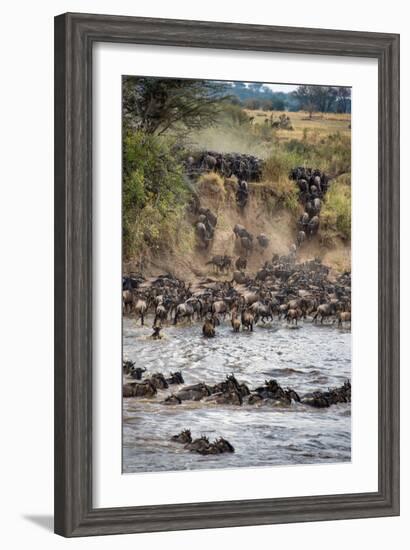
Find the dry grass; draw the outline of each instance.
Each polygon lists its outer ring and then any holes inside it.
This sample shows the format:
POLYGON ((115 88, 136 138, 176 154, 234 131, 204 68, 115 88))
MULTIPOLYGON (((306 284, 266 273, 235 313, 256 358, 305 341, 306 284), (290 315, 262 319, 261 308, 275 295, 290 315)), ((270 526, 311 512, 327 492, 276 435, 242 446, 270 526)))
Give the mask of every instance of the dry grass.
MULTIPOLYGON (((276 129, 276 137, 282 141, 287 141, 291 139, 301 140, 306 133, 314 135, 320 138, 338 132, 345 135, 350 135, 351 130, 349 127, 351 123, 351 114, 327 113, 315 113, 311 120, 308 113, 303 111, 286 113, 290 118, 293 130, 276 129)), ((253 124, 268 125, 271 114, 273 119, 277 119, 284 112, 278 111, 245 110, 250 117, 254 117, 253 124)))
POLYGON ((213 172, 209 172, 201 175, 198 181, 198 190, 201 194, 209 196, 218 200, 223 200, 225 196, 225 190, 224 181, 222 177, 217 173, 213 172))

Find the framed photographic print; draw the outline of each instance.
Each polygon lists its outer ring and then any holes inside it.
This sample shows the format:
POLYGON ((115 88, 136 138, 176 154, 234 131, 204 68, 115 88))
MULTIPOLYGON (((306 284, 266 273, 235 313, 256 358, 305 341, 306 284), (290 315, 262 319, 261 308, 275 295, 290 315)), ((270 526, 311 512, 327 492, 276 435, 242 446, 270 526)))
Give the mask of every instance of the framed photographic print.
POLYGON ((388 34, 65 13, 55 19, 55 531, 64 537, 384 516, 399 514, 399 36, 388 34))

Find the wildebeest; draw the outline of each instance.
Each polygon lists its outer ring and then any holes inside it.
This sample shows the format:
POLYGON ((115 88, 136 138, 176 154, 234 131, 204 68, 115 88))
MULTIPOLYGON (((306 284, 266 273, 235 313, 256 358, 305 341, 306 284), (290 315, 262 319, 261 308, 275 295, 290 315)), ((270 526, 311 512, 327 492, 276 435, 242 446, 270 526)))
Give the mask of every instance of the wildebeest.
POLYGON ((241 257, 238 257, 235 263, 235 266, 237 270, 241 271, 246 269, 247 265, 247 260, 245 257, 239 256, 241 257))
POLYGON ((320 198, 315 198, 313 201, 313 209, 316 215, 320 213, 321 207, 321 202, 320 198))
POLYGON ((243 329, 245 329, 252 332, 253 331, 254 317, 253 313, 248 309, 247 310, 243 310, 241 314, 241 321, 243 329))
POLYGON ((178 391, 177 396, 181 401, 189 400, 198 401, 207 396, 211 395, 211 391, 210 387, 203 383, 200 383, 188 386, 187 386, 178 391))
POLYGON ((213 303, 211 309, 213 315, 222 315, 225 320, 225 316, 228 311, 228 307, 225 301, 223 300, 218 300, 214 302, 213 303))
POLYGON ((206 265, 212 264, 214 267, 214 269, 221 271, 228 270, 231 268, 232 260, 233 259, 229 256, 225 255, 217 255, 212 257, 211 261, 206 262, 206 265))
POLYGON ((342 327, 343 326, 343 322, 350 322, 351 320, 351 312, 349 311, 341 311, 337 313, 338 327, 342 327))
POLYGON ((319 217, 316 215, 309 221, 308 226, 308 233, 309 237, 310 237, 316 234, 318 230, 319 226, 319 217))
POLYGON ((136 315, 136 319, 140 318, 141 320, 141 326, 145 325, 144 324, 144 317, 146 313, 148 308, 146 299, 141 297, 137 297, 134 307, 134 311, 136 315))
POLYGON ((253 248, 253 240, 248 237, 241 237, 241 245, 247 255, 251 253, 253 248))
POLYGON ((336 313, 336 303, 325 303, 320 305, 319 305, 315 313, 312 318, 312 322, 317 322, 318 318, 320 317, 321 324, 323 324, 323 320, 326 318, 330 317, 336 313))
POLYGON ((207 318, 204 323, 202 329, 203 336, 208 337, 215 337, 215 324, 212 318, 207 318))
POLYGON ((195 227, 197 236, 204 246, 206 248, 207 248, 212 238, 209 234, 205 225, 203 222, 198 222, 195 227))
POLYGON ((194 313, 194 309, 193 304, 188 301, 185 302, 176 306, 174 319, 173 324, 176 325, 178 321, 178 319, 183 318, 187 318, 191 323, 193 318, 194 313))
POLYGON ((155 315, 153 323, 154 326, 158 325, 157 324, 157 322, 161 322, 166 320, 167 319, 168 311, 166 307, 165 307, 163 303, 161 303, 156 307, 155 311, 155 315))
POLYGON ((248 189, 248 185, 246 181, 242 180, 238 182, 238 187, 236 193, 236 199, 237 203, 240 208, 244 208, 246 206, 248 198, 249 193, 248 189))
POLYGON ((266 319, 273 320, 274 307, 272 303, 270 302, 266 304, 259 301, 252 303, 249 309, 254 315, 254 320, 257 324, 259 317, 264 324, 266 319))
POLYGON ((256 236, 258 243, 261 248, 267 248, 269 244, 269 238, 263 233, 260 234, 256 236))
POLYGON ((248 231, 247 231, 245 227, 239 224, 236 224, 233 229, 233 231, 235 235, 236 238, 241 238, 246 237, 250 239, 251 240, 253 240, 253 238, 252 234, 248 231))
POLYGON ((185 444, 193 442, 192 441, 191 431, 188 429, 184 430, 178 434, 171 437, 171 440, 176 442, 185 444))
POLYGON ((205 156, 202 163, 202 170, 205 171, 212 171, 215 169, 216 165, 216 158, 213 156, 208 154, 208 155, 205 156))
POLYGON ((238 284, 245 284, 247 281, 248 280, 245 274, 241 271, 234 271, 233 274, 232 282, 234 282, 238 284))
POLYGON ((287 310, 286 317, 286 321, 292 323, 294 322, 297 326, 298 321, 302 316, 302 311, 301 309, 297 307, 298 308, 290 308, 287 310))
POLYGON ((173 384, 184 384, 184 379, 182 375, 181 371, 170 372, 169 378, 167 378, 167 383, 172 385, 173 384))
POLYGON ((145 371, 146 373, 146 368, 136 367, 134 367, 131 371, 130 373, 131 377, 137 380, 141 380, 142 379, 142 375, 145 371))
POLYGON ((157 389, 153 383, 149 380, 141 382, 134 382, 127 384, 123 384, 123 397, 153 397, 157 393, 157 389))
POLYGON ((132 290, 123 290, 122 296, 123 300, 123 309, 124 313, 130 313, 132 310, 134 302, 134 295, 132 290))
POLYGON ((241 322, 239 318, 238 319, 238 314, 236 309, 233 309, 231 315, 231 324, 234 332, 239 332, 241 324, 241 322))
POLYGON ((309 220, 309 214, 306 212, 304 212, 301 216, 298 224, 301 230, 305 230, 307 227, 309 220))
POLYGON ((298 232, 297 239, 297 244, 299 248, 302 245, 306 238, 306 234, 305 231, 302 230, 298 232))

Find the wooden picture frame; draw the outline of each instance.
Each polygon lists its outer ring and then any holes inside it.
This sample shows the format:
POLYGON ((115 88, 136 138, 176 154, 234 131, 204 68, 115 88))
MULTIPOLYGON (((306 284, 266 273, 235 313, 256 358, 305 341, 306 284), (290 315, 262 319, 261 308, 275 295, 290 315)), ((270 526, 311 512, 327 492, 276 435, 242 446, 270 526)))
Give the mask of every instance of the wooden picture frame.
POLYGON ((63 14, 55 18, 55 532, 66 537, 93 535, 239 526, 399 515, 399 35, 390 34, 191 21, 80 14, 63 14), (379 212, 379 310, 379 393, 378 492, 365 493, 219 502, 96 509, 92 502, 92 156, 92 48, 95 41, 172 46, 244 50, 374 58, 378 61, 379 81, 379 212))

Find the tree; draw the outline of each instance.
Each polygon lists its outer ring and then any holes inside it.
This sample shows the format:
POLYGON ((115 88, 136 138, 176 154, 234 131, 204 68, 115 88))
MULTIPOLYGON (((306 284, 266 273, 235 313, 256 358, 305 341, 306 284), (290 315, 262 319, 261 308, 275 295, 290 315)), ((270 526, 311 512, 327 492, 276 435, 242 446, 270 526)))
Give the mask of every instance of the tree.
POLYGON ((336 108, 337 112, 346 113, 350 111, 351 101, 351 88, 347 87, 337 87, 336 108))
POLYGON ((222 101, 228 98, 225 85, 214 81, 173 79, 163 79, 140 77, 123 77, 123 113, 125 126, 137 130, 142 130, 148 134, 160 135, 169 130, 182 127, 189 130, 202 128, 214 124, 219 114, 222 101))
POLYGON ((297 98, 302 108, 308 111, 310 119, 314 111, 323 112, 331 112, 334 108, 338 97, 338 93, 339 88, 328 86, 319 86, 301 85, 293 93, 293 97, 297 98))

